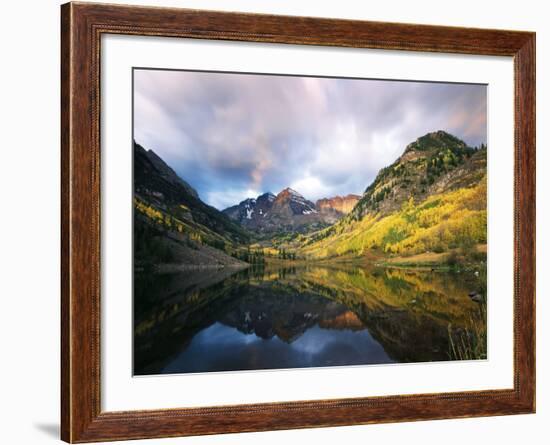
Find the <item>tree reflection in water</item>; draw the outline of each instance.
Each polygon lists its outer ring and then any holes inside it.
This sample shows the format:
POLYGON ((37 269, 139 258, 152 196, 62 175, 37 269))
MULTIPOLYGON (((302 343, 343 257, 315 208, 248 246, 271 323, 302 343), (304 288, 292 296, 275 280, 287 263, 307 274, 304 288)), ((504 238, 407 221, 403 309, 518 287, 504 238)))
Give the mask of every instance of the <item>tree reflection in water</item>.
POLYGON ((465 274, 358 267, 316 266, 305 267, 253 268, 236 271, 228 268, 190 271, 172 274, 135 273, 134 373, 138 375, 198 372, 330 366, 437 361, 450 360, 449 332, 466 332, 473 319, 478 325, 486 326, 485 313, 468 296, 468 292, 478 284, 473 274, 465 274))

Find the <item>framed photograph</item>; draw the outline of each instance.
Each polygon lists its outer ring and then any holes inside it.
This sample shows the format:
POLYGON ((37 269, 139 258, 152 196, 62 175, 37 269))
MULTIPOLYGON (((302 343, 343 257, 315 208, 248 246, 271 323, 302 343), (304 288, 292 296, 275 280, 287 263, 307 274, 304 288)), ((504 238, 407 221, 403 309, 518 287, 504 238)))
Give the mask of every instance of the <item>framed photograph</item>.
POLYGON ((62 247, 62 439, 71 443, 466 417, 534 413, 535 407, 535 33, 524 32, 68 2, 62 6, 62 247))

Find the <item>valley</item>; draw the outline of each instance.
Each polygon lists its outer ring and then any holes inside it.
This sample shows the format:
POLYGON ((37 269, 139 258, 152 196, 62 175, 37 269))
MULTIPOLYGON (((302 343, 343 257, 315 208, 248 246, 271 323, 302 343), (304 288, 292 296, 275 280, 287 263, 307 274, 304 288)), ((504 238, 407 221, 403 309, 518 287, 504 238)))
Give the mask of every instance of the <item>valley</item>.
POLYGON ((153 152, 134 144, 134 190, 135 374, 152 374, 430 361, 485 359, 487 355, 486 330, 486 291, 487 220, 486 147, 473 148, 446 132, 438 131, 421 137, 409 144, 392 164, 380 170, 361 195, 350 194, 310 200, 289 186, 275 194, 268 190, 221 210, 204 203, 195 189, 153 152))
POLYGON ((484 264, 486 253, 487 190, 486 181, 486 146, 473 148, 446 132, 438 131, 422 136, 404 148, 403 154, 390 165, 382 169, 371 183, 367 185, 362 196, 351 194, 320 199, 314 202, 288 187, 276 194, 269 191, 236 204, 221 211, 204 203, 194 189, 151 150, 147 151, 138 144, 134 144, 134 210, 136 267, 176 265, 181 268, 214 267, 243 267, 270 262, 352 261, 421 266, 455 267, 484 264))

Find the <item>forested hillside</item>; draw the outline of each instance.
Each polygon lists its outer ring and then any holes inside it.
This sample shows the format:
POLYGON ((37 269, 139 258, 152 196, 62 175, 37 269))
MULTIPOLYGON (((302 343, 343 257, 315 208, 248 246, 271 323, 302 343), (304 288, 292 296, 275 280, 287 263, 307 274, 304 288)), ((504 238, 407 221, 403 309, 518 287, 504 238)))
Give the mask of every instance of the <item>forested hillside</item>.
POLYGON ((140 264, 159 262, 198 265, 236 265, 248 263, 263 263, 266 257, 278 260, 325 260, 333 258, 391 257, 430 254, 460 255, 464 261, 478 260, 484 255, 487 238, 486 146, 470 147, 457 138, 443 131, 437 131, 423 136, 405 147, 402 155, 391 165, 382 169, 361 196, 349 195, 344 198, 327 198, 314 203, 288 187, 276 195, 267 192, 255 198, 249 198, 221 212, 203 202, 196 191, 155 154, 135 143, 135 192, 134 197, 136 262, 140 264))

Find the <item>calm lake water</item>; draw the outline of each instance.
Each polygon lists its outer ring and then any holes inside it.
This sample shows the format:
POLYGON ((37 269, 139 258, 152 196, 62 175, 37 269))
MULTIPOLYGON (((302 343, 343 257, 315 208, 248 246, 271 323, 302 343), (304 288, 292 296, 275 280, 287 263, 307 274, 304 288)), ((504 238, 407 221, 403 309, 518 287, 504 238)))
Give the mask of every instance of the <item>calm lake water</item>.
POLYGON ((486 325, 478 303, 472 302, 467 294, 481 285, 473 273, 451 273, 356 267, 309 266, 236 270, 232 269, 214 269, 162 274, 140 272, 135 274, 134 327, 134 371, 136 375, 353 365, 437 361, 450 360, 449 332, 467 330, 473 321, 486 325))

